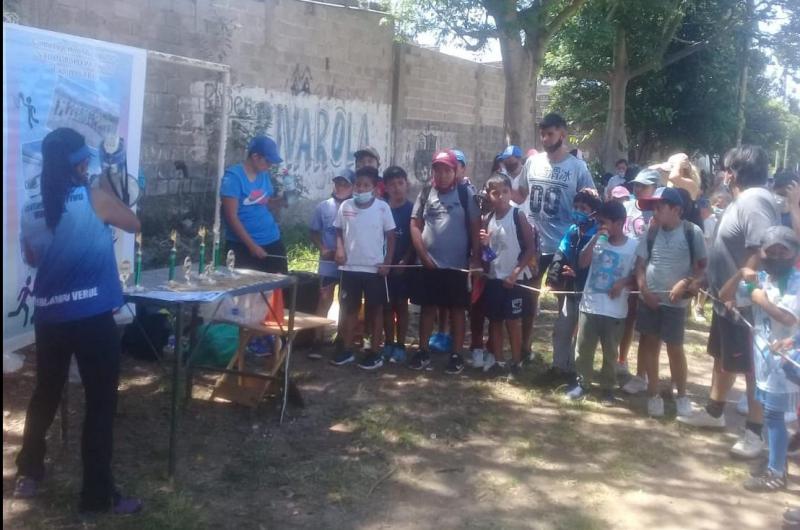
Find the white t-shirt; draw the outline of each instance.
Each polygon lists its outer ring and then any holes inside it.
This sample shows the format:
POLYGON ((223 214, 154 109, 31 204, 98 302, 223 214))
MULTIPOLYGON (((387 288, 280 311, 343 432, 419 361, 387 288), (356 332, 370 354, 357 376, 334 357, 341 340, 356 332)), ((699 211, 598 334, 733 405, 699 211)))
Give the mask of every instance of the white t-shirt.
MULTIPOLYGON (((515 211, 512 207, 501 219, 497 219, 493 213, 490 217, 487 228, 490 241, 489 246, 495 252, 497 257, 490 263, 488 276, 492 279, 506 279, 518 264, 521 250, 513 216, 515 211)), ((526 266, 517 280, 527 279, 530 277, 530 270, 526 266)))
POLYGON ((334 223, 334 227, 343 231, 343 236, 347 261, 340 270, 376 273, 385 256, 385 233, 396 228, 389 204, 376 198, 368 208, 359 208, 352 199, 345 200, 339 209, 334 223))
MULTIPOLYGON (((521 184, 524 184, 527 189, 527 181, 525 175, 524 168, 521 164, 518 174, 513 177, 509 176, 512 186, 512 190, 516 191, 519 190, 521 184)), ((508 201, 513 208, 518 208, 524 212, 527 218, 529 214, 530 206, 527 196, 520 205, 513 200, 508 201)))
POLYGON ((632 274, 636 259, 637 239, 628 237, 625 243, 619 246, 612 245, 607 241, 597 243, 593 252, 593 257, 580 305, 580 311, 592 314, 601 315, 622 319, 627 316, 629 288, 623 289, 619 296, 613 299, 608 296, 608 292, 617 281, 632 274))
POLYGON ((711 215, 703 221, 704 225, 703 228, 704 235, 707 245, 711 243, 718 221, 715 215, 711 215))
POLYGON ((648 211, 644 212, 638 208, 636 199, 626 201, 625 206, 627 218, 623 230, 626 236, 637 239, 647 232, 650 220, 652 219, 652 211, 648 211))

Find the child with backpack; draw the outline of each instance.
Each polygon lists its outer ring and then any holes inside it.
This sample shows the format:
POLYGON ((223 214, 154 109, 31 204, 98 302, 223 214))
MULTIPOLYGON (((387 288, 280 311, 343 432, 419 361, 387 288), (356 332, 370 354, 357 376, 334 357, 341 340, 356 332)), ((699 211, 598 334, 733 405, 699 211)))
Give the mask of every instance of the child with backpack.
POLYGON ((624 232, 626 217, 625 207, 620 202, 610 201, 602 205, 595 214, 598 225, 597 232, 581 251, 578 266, 589 270, 579 308, 577 347, 578 356, 576 364, 579 377, 577 383, 567 390, 567 397, 574 400, 582 398, 589 390, 593 376, 594 357, 598 342, 602 345, 603 359, 600 382, 603 405, 613 405, 615 400, 613 390, 616 383, 615 365, 628 307, 628 293, 634 284, 633 272, 636 261, 637 240, 627 237, 624 232))
POLYGON ((680 193, 674 188, 658 188, 651 198, 638 200, 640 210, 653 210, 653 220, 645 236, 640 238, 637 253, 636 278, 641 293, 636 318, 636 329, 640 334, 640 351, 646 365, 648 402, 647 411, 652 418, 664 416, 664 403, 658 391, 659 354, 662 342, 666 343, 672 379, 677 388, 676 404, 678 416, 691 415, 691 403, 686 395, 687 373, 687 363, 683 345, 687 310, 690 297, 697 292, 707 263, 707 253, 702 230, 692 222, 683 219, 684 203, 680 193))
POLYGON ((478 255, 480 222, 478 209, 471 190, 455 178, 458 164, 455 154, 450 150, 436 152, 432 162, 432 185, 426 185, 420 193, 412 211, 411 234, 414 248, 423 267, 411 302, 422 306, 419 336, 420 349, 408 366, 416 370, 426 369, 431 362, 427 347, 432 331, 438 307, 449 309, 451 331, 453 342, 446 371, 450 374, 459 374, 465 366, 461 352, 465 334, 465 313, 470 301, 465 268, 479 268, 480 262, 478 255))
POLYGON ((763 235, 761 247, 761 270, 742 269, 720 289, 720 298, 739 307, 752 306, 752 329, 756 390, 756 397, 764 406, 764 425, 768 433, 769 459, 766 467, 744 483, 745 489, 756 492, 773 492, 787 487, 787 452, 789 440, 785 419, 785 413, 794 411, 800 402, 800 375, 792 361, 800 362, 800 353, 794 339, 797 334, 800 315, 800 272, 795 266, 800 250, 800 241, 790 228, 782 226, 770 226, 763 235), (791 360, 784 359, 783 354, 791 360))
POLYGON ((526 296, 524 289, 517 284, 518 280, 529 279, 531 275, 528 265, 536 252, 534 233, 527 221, 527 215, 518 208, 511 206, 512 182, 508 176, 496 173, 486 183, 491 210, 488 216, 485 228, 480 231, 480 238, 483 249, 483 261, 488 264, 488 278, 483 291, 485 312, 490 322, 490 349, 483 363, 483 371, 490 371, 496 363, 503 368, 503 329, 504 323, 509 337, 512 359, 508 372, 512 378, 521 372, 522 354, 522 332, 521 319, 524 314, 531 311, 530 296, 526 296))

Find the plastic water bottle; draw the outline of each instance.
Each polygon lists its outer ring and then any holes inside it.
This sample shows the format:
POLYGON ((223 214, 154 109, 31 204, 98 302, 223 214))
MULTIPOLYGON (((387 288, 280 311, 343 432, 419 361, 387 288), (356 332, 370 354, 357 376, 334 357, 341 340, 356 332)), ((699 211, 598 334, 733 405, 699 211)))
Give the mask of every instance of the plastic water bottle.
POLYGON ((597 243, 599 244, 604 243, 602 244, 608 243, 608 239, 609 241, 607 234, 601 234, 598 238, 597 243))

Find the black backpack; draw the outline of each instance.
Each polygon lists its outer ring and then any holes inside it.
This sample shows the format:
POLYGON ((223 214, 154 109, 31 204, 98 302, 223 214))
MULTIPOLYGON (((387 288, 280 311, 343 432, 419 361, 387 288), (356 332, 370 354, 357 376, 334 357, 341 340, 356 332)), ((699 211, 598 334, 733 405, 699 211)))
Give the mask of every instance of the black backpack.
POLYGON ((172 331, 172 327, 168 315, 160 311, 156 312, 149 310, 143 305, 137 305, 135 321, 125 327, 121 342, 122 352, 139 360, 156 361, 167 344, 172 331))
MULTIPOLYGON (((468 191, 469 189, 467 185, 459 183, 456 187, 458 193, 459 201, 464 212, 465 226, 467 234, 467 257, 469 257, 471 253, 472 242, 471 231, 471 225, 469 213, 469 196, 468 191)), ((417 215, 418 218, 424 219, 424 212, 432 187, 433 186, 429 183, 423 186, 420 197, 421 199, 421 208, 417 215)))

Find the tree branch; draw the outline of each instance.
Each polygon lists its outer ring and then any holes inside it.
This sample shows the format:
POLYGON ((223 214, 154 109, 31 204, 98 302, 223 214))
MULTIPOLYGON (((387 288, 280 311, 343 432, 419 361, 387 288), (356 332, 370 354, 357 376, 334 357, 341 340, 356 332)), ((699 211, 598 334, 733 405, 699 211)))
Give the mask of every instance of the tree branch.
MULTIPOLYGON (((585 2, 585 0, 571 0, 569 4, 565 7, 548 23, 541 28, 539 39, 541 43, 547 43, 552 37, 555 32, 559 30, 561 26, 581 8, 585 2)), ((546 7, 543 2, 542 8, 546 7)))

